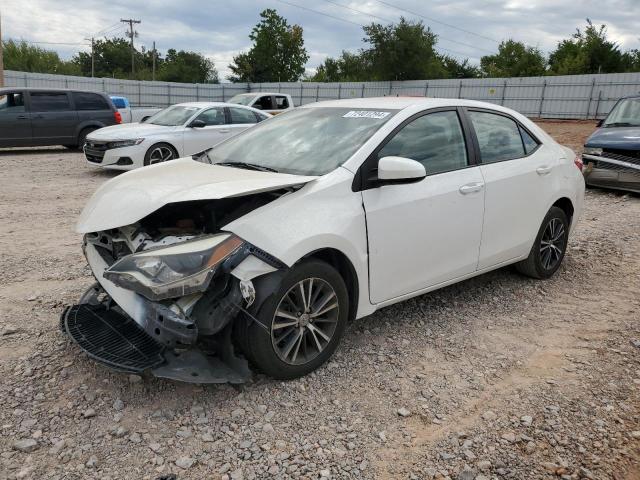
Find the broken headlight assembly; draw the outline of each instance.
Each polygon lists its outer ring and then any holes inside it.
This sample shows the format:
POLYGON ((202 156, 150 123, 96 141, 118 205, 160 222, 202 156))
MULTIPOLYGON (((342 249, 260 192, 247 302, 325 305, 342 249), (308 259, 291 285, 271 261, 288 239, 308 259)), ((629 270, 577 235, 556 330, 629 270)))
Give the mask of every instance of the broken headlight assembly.
POLYGON ((129 255, 116 262, 103 273, 104 277, 117 285, 134 291, 153 301, 183 296, 206 289, 212 278, 222 263, 241 248, 245 241, 232 234, 223 233, 187 241, 167 247, 163 247, 129 255))

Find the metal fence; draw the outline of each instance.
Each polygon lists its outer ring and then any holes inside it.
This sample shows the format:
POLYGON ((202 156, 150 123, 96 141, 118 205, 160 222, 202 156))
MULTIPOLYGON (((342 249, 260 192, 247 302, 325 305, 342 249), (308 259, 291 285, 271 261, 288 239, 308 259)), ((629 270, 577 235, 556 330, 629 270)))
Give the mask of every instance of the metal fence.
POLYGON ((225 84, 195 84, 122 80, 106 78, 93 78, 5 71, 5 85, 12 86, 75 88, 105 92, 110 94, 127 96, 134 106, 164 106, 185 101, 225 101, 237 93, 263 91, 287 93, 291 95, 296 105, 331 99, 383 96, 419 96, 474 99, 507 106, 531 118, 585 119, 604 118, 619 97, 640 93, 640 73, 605 74, 561 76, 507 78, 424 80, 419 81, 318 83, 312 82, 287 83, 225 84))

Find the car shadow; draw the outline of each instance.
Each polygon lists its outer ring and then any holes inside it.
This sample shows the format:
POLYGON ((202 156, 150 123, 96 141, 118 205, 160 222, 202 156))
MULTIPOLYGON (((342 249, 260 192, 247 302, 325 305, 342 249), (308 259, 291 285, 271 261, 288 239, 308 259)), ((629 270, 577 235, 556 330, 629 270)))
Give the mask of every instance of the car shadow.
POLYGON ((70 149, 63 147, 26 147, 24 148, 0 148, 0 155, 6 154, 10 154, 13 156, 26 155, 43 154, 66 153, 83 153, 79 150, 70 149))

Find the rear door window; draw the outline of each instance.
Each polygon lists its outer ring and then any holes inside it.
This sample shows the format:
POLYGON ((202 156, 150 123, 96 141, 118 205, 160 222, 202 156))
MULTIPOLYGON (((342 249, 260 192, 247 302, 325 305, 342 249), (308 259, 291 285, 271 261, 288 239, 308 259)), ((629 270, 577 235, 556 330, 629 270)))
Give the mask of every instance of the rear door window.
POLYGON ((210 126, 221 125, 225 124, 225 117, 223 108, 211 108, 199 114, 196 118, 196 120, 200 120, 204 122, 206 126, 210 126))
POLYGON ((289 103, 287 98, 288 97, 279 95, 275 97, 276 103, 276 108, 279 109, 285 109, 289 108, 289 103))
POLYGON ((75 104, 76 110, 111 110, 110 106, 104 98, 100 95, 94 93, 78 92, 73 92, 73 96, 75 104))
POLYGON ((18 113, 25 112, 24 99, 24 95, 21 93, 9 93, 0 97, 0 115, 5 114, 18 113))
POLYGON ((519 127, 515 121, 505 116, 486 112, 470 111, 468 113, 474 127, 478 141, 482 163, 486 164, 523 157, 526 155, 524 146, 519 127))
POLYGON ((45 112, 66 111, 71 110, 69 99, 66 92, 30 92, 31 106, 31 112, 45 112))
POLYGON ((538 148, 539 142, 534 138, 525 130, 520 126, 519 127, 520 131, 525 150, 527 155, 531 154, 534 151, 538 148))
POLYGON ((230 116, 231 124, 248 124, 257 123, 257 119, 252 111, 244 108, 233 107, 229 107, 230 116))
POLYGON ((263 110, 269 110, 273 109, 273 106, 272 99, 271 95, 265 95, 260 97, 253 103, 252 107, 263 110))

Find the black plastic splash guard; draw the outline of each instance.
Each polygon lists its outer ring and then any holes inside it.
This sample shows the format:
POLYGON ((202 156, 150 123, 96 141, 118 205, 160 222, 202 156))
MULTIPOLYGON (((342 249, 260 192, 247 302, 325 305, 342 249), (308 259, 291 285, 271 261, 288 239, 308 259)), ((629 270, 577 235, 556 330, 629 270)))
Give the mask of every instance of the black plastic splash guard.
POLYGON ((163 354, 164 347, 147 334, 133 319, 113 309, 107 309, 102 305, 83 304, 69 307, 62 314, 61 322, 64 329, 75 342, 93 359, 114 369, 132 373, 140 373, 145 370, 159 366, 165 361, 163 354))

